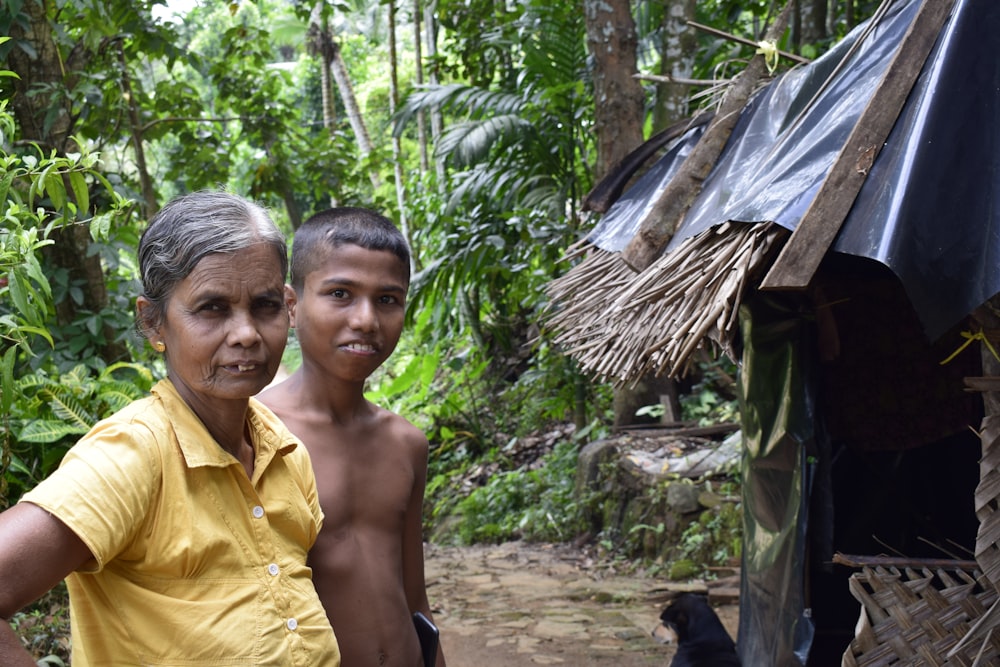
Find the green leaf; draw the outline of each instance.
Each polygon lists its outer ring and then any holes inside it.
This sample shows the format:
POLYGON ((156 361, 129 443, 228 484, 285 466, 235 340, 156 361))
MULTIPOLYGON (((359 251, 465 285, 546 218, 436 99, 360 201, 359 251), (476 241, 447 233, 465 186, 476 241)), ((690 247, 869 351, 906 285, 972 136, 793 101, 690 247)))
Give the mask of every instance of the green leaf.
POLYGON ((0 179, 0 202, 5 202, 4 206, 6 209, 6 203, 7 195, 14 178, 15 174, 13 171, 6 171, 0 179))
POLYGON ((89 192, 84 175, 76 171, 72 171, 69 175, 70 181, 78 211, 82 214, 86 214, 89 210, 89 192))
POLYGON ((78 425, 69 424, 58 420, 37 419, 30 422, 17 436, 19 441, 35 443, 50 443, 57 442, 67 437, 86 433, 90 428, 81 429, 78 425))
POLYGON ((112 215, 108 213, 102 213, 92 217, 90 225, 90 236, 95 241, 108 239, 112 219, 112 215))
MULTIPOLYGON (((67 203, 65 187, 62 180, 60 173, 57 171, 44 181, 44 189, 51 200, 55 209, 61 211, 65 209, 67 203)), ((48 173, 49 169, 45 171, 48 173)))
POLYGON ((11 347, 5 351, 0 362, 0 414, 7 415, 10 411, 14 396, 14 386, 13 370, 16 357, 17 347, 11 347))
POLYGON ((49 399, 48 403, 55 415, 66 422, 68 427, 73 429, 72 433, 86 433, 97 420, 84 409, 80 401, 67 391, 53 387, 42 391, 49 399))
POLYGON ((40 321, 37 311, 30 301, 30 290, 26 280, 21 276, 19 271, 16 269, 8 274, 8 289, 15 307, 20 314, 28 321, 34 323, 40 321))
POLYGON ((18 330, 22 333, 28 333, 37 335, 43 337, 48 342, 51 347, 54 347, 54 340, 49 331, 45 328, 23 324, 18 326, 18 330))

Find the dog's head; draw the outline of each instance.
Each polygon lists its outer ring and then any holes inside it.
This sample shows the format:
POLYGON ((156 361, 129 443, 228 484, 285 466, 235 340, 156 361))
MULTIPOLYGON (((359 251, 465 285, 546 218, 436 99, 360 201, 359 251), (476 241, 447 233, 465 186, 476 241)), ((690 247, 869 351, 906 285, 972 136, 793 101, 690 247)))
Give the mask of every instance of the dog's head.
POLYGON ((686 593, 673 600, 663 611, 660 615, 660 624, 653 629, 652 635, 655 640, 662 644, 678 643, 685 640, 689 634, 688 630, 693 617, 697 616, 701 608, 708 606, 707 599, 701 595, 686 593))

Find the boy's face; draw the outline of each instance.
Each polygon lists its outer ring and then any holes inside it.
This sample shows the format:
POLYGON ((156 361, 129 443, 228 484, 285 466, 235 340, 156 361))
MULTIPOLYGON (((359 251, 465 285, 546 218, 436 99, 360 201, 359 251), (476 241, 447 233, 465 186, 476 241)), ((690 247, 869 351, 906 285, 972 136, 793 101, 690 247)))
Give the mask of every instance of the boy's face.
POLYGON ((399 258, 389 251, 369 250, 356 245, 344 245, 329 250, 317 269, 306 275, 302 292, 297 295, 289 289, 289 305, 291 320, 302 349, 303 361, 318 367, 328 375, 352 382, 362 382, 389 357, 398 342, 403 326, 406 294, 408 286, 404 266, 399 258))

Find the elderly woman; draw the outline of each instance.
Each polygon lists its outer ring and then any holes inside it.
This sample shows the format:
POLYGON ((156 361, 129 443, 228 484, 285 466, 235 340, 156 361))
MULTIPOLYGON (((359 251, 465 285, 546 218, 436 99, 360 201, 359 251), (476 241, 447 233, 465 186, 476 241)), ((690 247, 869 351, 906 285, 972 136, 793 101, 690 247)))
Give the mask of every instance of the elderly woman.
MULTIPOLYGON (((167 376, 147 396, 98 424, 69 451, 59 469, 0 516, 0 616, 6 619, 66 577, 70 594, 74 667, 142 665, 339 666, 339 648, 304 563, 322 522, 308 453, 272 413, 252 397, 272 381, 279 364, 290 323, 283 296, 287 259, 285 240, 262 207, 227 193, 200 192, 172 201, 151 220, 138 248, 144 293, 137 298, 138 326, 166 362, 167 376)), ((0 623, 0 665, 36 667, 7 622, 0 623)))

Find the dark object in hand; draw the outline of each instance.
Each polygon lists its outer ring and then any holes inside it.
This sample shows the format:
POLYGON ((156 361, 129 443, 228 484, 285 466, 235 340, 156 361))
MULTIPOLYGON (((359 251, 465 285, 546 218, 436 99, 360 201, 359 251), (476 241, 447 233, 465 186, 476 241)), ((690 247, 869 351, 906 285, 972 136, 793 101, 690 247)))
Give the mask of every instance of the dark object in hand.
POLYGON ((439 630, 422 612, 415 612, 413 615, 413 620, 421 646, 422 654, 425 667, 434 667, 438 650, 439 636, 439 630))

